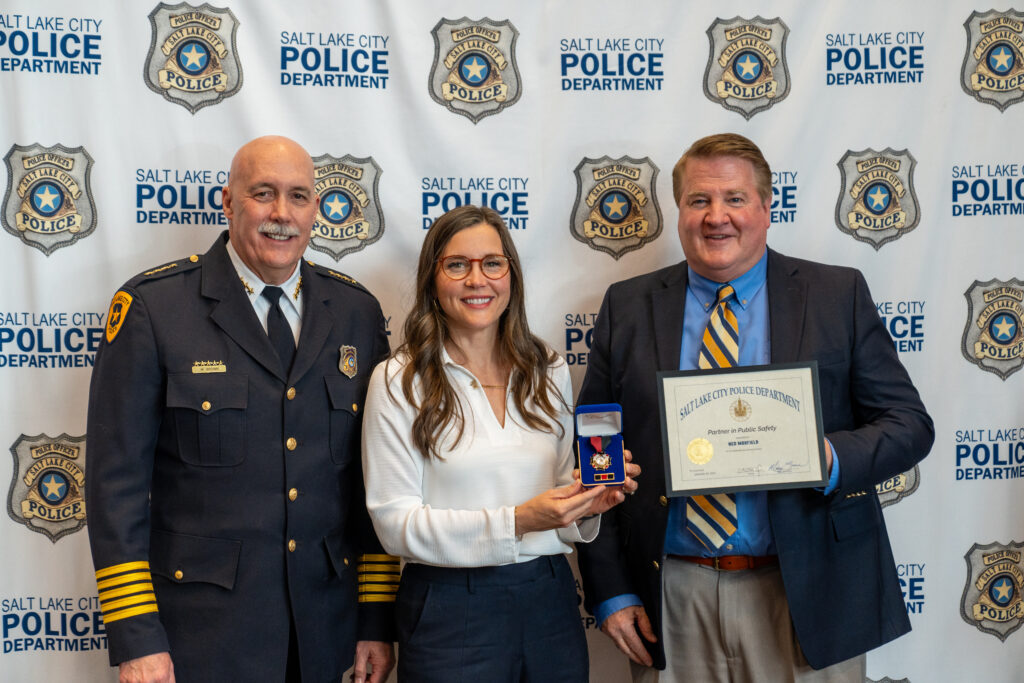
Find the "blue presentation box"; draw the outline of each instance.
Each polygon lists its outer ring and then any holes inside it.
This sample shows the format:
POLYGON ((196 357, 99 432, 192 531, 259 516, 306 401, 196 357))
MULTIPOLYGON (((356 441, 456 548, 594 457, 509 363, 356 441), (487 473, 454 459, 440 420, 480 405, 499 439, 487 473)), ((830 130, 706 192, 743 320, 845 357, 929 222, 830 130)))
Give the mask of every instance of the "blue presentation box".
POLYGON ((582 484, 587 487, 603 485, 621 485, 625 483, 625 466, 621 433, 622 425, 622 409, 620 404, 609 404, 577 405, 575 412, 580 471, 582 484))

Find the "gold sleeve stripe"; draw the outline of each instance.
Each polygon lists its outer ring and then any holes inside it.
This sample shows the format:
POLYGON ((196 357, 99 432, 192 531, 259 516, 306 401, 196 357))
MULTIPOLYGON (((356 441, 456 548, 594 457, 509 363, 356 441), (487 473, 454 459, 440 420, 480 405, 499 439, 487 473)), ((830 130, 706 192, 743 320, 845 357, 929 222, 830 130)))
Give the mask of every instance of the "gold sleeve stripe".
POLYGON ((371 584, 367 585, 363 585, 359 586, 359 593, 395 593, 398 589, 398 585, 392 585, 371 584))
POLYGON ((152 581, 151 573, 147 571, 137 573, 125 574, 117 576, 97 582, 98 590, 101 592, 109 588, 120 586, 139 581, 150 582, 152 581))
POLYGON ((359 556, 358 560, 360 563, 369 562, 392 562, 396 564, 400 562, 400 557, 384 554, 364 554, 359 556))
POLYGON ((101 608, 105 614, 119 610, 128 607, 145 604, 156 604, 155 593, 143 593, 138 595, 128 597, 103 603, 101 601, 101 608))
POLYGON ((133 584, 100 592, 99 595, 100 600, 103 601, 136 593, 144 592, 153 593, 153 587, 150 582, 133 584))
POLYGON ((399 570, 397 565, 383 564, 359 564, 358 569, 359 573, 376 572, 381 572, 386 573, 393 572, 397 574, 399 570))
POLYGON ((96 571, 95 574, 97 581, 108 576, 125 572, 140 570, 144 570, 148 571, 150 568, 148 561, 135 561, 112 566, 102 569, 96 571))
POLYGON ((358 597, 358 602, 362 603, 381 602, 394 602, 396 598, 394 594, 360 594, 358 597))
POLYGON ((400 574, 375 574, 366 573, 358 575, 358 579, 359 583, 384 583, 388 584, 393 583, 398 583, 400 578, 400 574))
POLYGON ((158 612, 157 604, 153 603, 121 611, 111 614, 104 613, 103 620, 106 625, 122 619, 137 616, 142 614, 158 612))

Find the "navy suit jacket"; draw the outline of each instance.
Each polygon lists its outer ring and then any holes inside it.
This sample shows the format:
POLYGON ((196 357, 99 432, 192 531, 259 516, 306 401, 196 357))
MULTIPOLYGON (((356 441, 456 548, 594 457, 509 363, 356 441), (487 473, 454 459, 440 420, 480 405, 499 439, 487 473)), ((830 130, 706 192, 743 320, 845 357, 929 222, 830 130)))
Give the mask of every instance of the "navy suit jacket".
MULTIPOLYGON (((911 468, 928 453, 934 438, 933 425, 878 315, 863 277, 857 270, 791 258, 769 250, 767 280, 772 363, 817 360, 819 373, 824 431, 841 459, 841 480, 836 491, 827 496, 815 489, 772 490, 768 495, 768 510, 788 602, 798 642, 812 667, 821 668, 865 652, 910 630, 875 484, 911 468)), ((661 566, 668 508, 659 413, 656 371, 678 369, 688 276, 685 262, 610 286, 595 325, 588 368, 578 400, 580 404, 618 402, 623 406, 623 442, 643 469, 638 492, 603 517, 599 536, 594 542, 577 546, 587 609, 624 592, 639 594, 660 641, 647 645, 657 668, 666 667, 661 640, 661 566)))
POLYGON ((113 664, 169 649, 179 681, 284 680, 291 619, 296 631, 303 681, 337 681, 352 661, 356 640, 392 640, 393 601, 365 598, 355 570, 362 555, 398 571, 398 561, 388 564, 367 515, 359 450, 362 405, 373 366, 389 352, 379 303, 352 279, 308 262, 300 264, 304 309, 300 338, 291 371, 285 373, 226 252, 226 232, 206 254, 176 261, 133 278, 119 290, 133 299, 120 313, 121 327, 99 348, 90 390, 86 484, 88 527, 113 664), (343 346, 353 348, 355 373, 349 378, 339 366, 343 346))

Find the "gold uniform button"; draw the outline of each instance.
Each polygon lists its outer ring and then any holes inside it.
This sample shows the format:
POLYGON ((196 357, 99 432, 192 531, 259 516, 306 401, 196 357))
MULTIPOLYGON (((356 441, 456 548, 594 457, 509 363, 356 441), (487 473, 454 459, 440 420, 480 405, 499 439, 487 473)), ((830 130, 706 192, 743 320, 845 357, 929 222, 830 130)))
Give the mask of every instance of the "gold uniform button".
POLYGON ((655 570, 660 570, 660 566, 659 562, 655 560, 656 561, 652 561, 652 564, 655 570))
POLYGON ((297 440, 293 437, 289 437, 286 441, 286 448, 290 451, 294 451, 297 446, 297 440))
POLYGON ((194 254, 189 257, 189 261, 193 263, 197 262, 199 259, 198 255, 194 254))
POLYGON ((352 405, 352 411, 354 412, 358 412, 358 404, 354 403, 352 405))
POLYGON ((668 500, 666 496, 663 495, 659 497, 659 504, 664 507, 668 505, 668 500))
POLYGON ((210 401, 203 401, 201 405, 203 411, 209 411, 212 407, 212 405, 210 401))
POLYGON ((343 564, 347 566, 349 565, 349 560, 346 556, 344 559, 343 557, 343 564))
POLYGON ((298 493, 297 489, 295 488, 291 488, 288 493, 288 496, 289 500, 294 501, 297 499, 298 493))
POLYGON ((296 394, 296 389, 293 387, 289 387, 287 390, 286 395, 287 399, 291 400, 295 398, 296 394))
POLYGON ((292 540, 289 540, 287 545, 289 552, 294 552, 296 549, 297 545, 295 539, 290 539, 292 540))
POLYGON ((179 569, 174 572, 174 578, 179 581, 182 580, 184 575, 182 571, 179 569))

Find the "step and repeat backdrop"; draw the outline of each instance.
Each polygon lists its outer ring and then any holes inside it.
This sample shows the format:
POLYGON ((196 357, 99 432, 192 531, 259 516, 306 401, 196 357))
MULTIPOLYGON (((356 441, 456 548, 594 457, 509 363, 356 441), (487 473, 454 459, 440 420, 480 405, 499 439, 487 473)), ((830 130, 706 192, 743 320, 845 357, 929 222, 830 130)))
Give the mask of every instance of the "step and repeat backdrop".
MULTIPOLYGON (((1024 237, 1024 143, 1024 9, 960 0, 933 2, 567 2, 227 0, 222 4, 7 0, 0 9, 0 143, 6 187, 0 217, 0 442, 11 455, 0 459, 8 515, 0 522, 0 677, 9 681, 112 681, 87 540, 88 502, 83 497, 87 389, 112 293, 133 274, 208 248, 222 229, 221 193, 235 149, 254 136, 275 132, 295 138, 314 156, 320 204, 308 257, 360 280, 381 300, 395 346, 411 297, 416 256, 426 228, 444 211, 466 203, 491 205, 508 221, 524 263, 532 328, 568 359, 577 388, 582 380, 595 316, 607 284, 681 260, 670 179, 673 163, 694 139, 718 131, 740 132, 760 144, 773 168, 771 246, 788 254, 862 269, 887 328, 936 422, 936 446, 919 466, 879 485, 913 632, 868 656, 869 681, 1016 681, 1024 678, 1024 479, 1024 237)), ((591 646, 593 681, 628 681, 626 662, 581 610, 591 646)))

